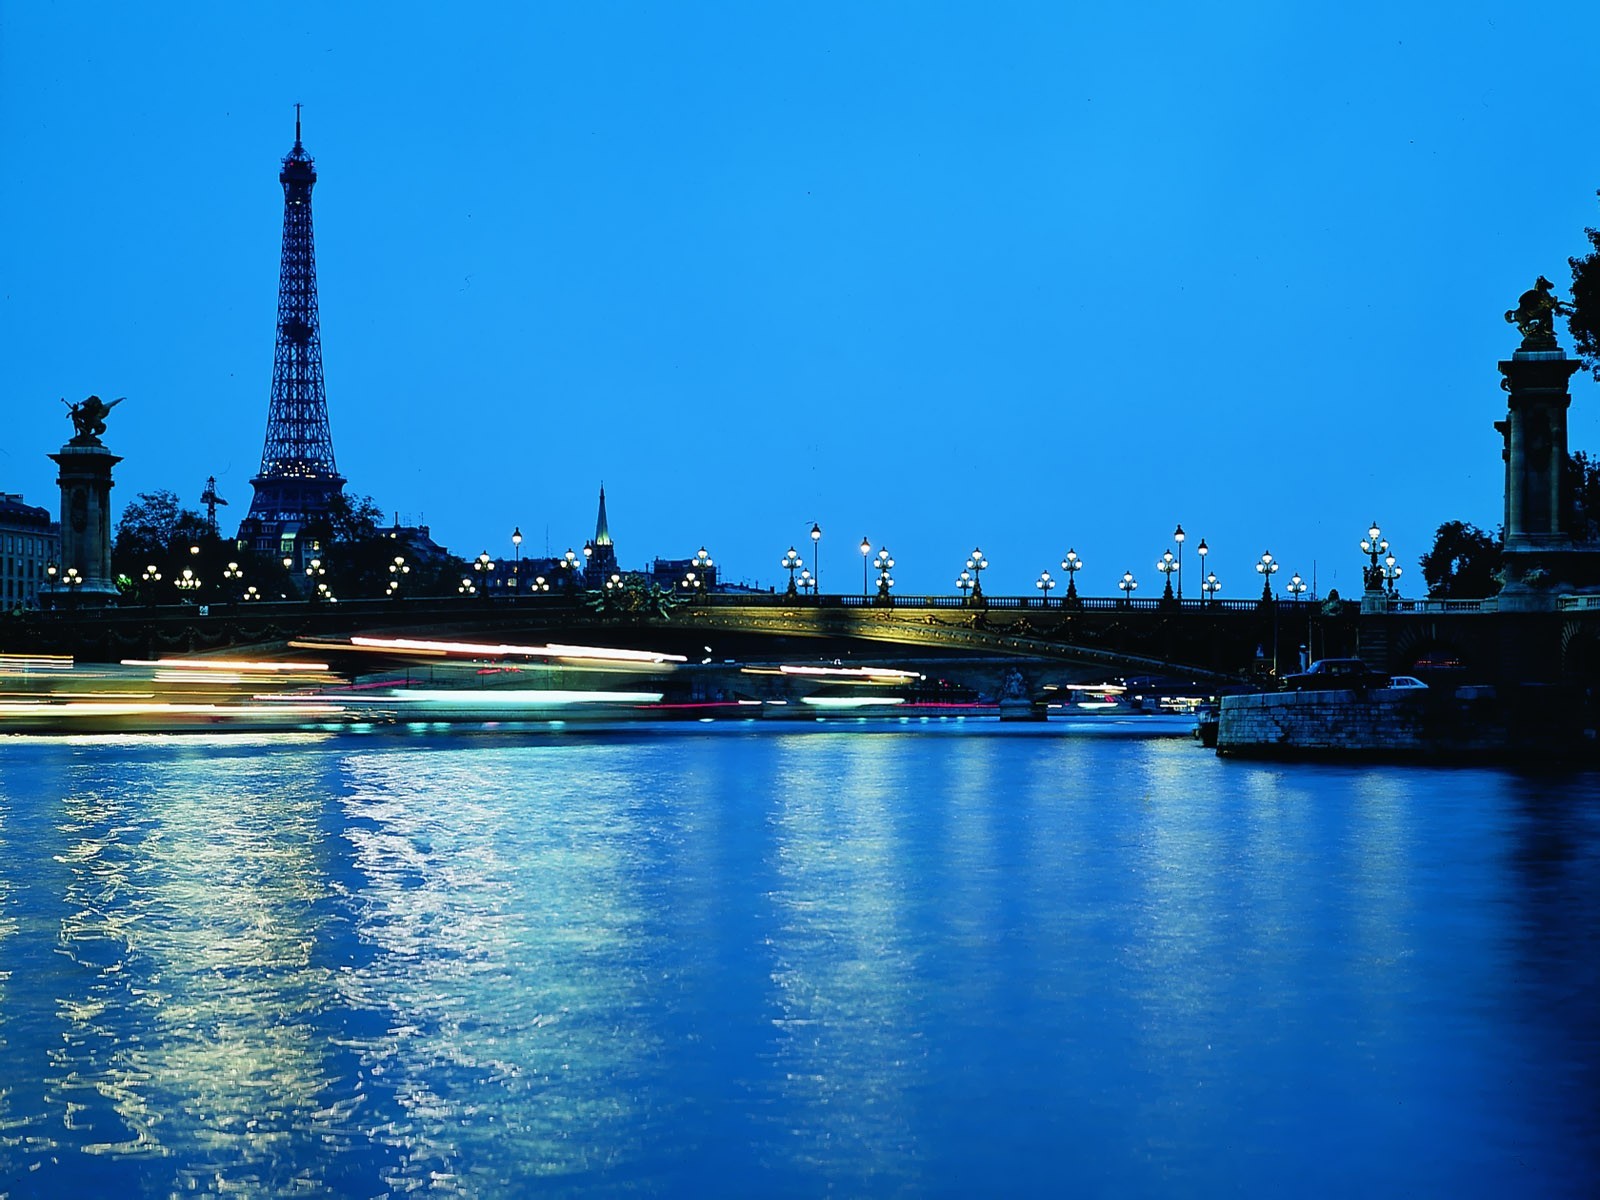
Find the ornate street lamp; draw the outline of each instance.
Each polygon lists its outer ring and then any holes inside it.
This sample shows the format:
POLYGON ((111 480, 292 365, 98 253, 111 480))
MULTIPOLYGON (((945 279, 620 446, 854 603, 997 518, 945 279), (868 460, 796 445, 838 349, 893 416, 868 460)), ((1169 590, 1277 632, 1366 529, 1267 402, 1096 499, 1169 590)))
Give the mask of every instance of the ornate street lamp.
POLYGON ((473 567, 482 582, 482 593, 486 601, 489 597, 492 573, 497 565, 486 550, 480 553, 473 562, 473 567))
POLYGON ((399 593, 404 575, 410 573, 411 568, 406 562, 403 556, 396 555, 387 568, 391 576, 388 586, 388 592, 392 595, 399 593))
POLYGON ((1366 569, 1364 585, 1367 590, 1380 589, 1383 585, 1383 575, 1379 568, 1379 558, 1389 552, 1389 543, 1382 536, 1381 529, 1374 520, 1367 533, 1367 537, 1362 539, 1360 543, 1361 550, 1369 555, 1369 565, 1366 569))
POLYGON ((1298 603, 1302 594, 1306 591, 1308 586, 1301 576, 1295 571, 1285 589, 1290 593, 1293 601, 1298 603))
POLYGON ((863 560, 863 597, 868 596, 869 586, 869 561, 871 553, 871 545, 869 539, 864 535, 859 547, 863 560))
POLYGON ((972 572, 973 584, 971 600, 975 605, 983 600, 981 585, 981 572, 989 566, 988 560, 983 556, 981 549, 976 548, 966 562, 966 568, 972 572))
POLYGON ((813 545, 813 561, 811 578, 814 592, 819 588, 820 574, 818 563, 818 555, 819 545, 822 534, 819 524, 814 522, 810 534, 813 545))
POLYGON ((1385 557, 1382 570, 1382 577, 1387 585, 1388 592, 1391 599, 1395 598, 1397 591, 1397 580, 1403 573, 1403 568, 1397 565, 1397 560, 1391 552, 1385 557))
POLYGON ((85 581, 76 567, 68 567, 62 579, 70 594, 75 594, 85 581))
POLYGON ((1047 570, 1043 570, 1037 580, 1035 585, 1042 593, 1043 606, 1048 607, 1050 593, 1056 586, 1056 582, 1047 570))
MULTIPOLYGON (((1206 571, 1206 563, 1209 552, 1209 548, 1203 536, 1197 547, 1197 553, 1201 559, 1202 582, 1203 584, 1206 571)), ((1203 587, 1203 595, 1202 599, 1205 599, 1203 587)))
POLYGON ((175 581, 175 585, 183 595, 184 599, 192 601, 192 593, 200 587, 202 582, 192 568, 186 567, 182 571, 181 576, 175 581))
POLYGON ((550 585, 546 577, 542 575, 536 575, 531 586, 530 590, 539 593, 548 593, 550 590, 550 585))
POLYGON ((1177 596, 1178 600, 1182 601, 1182 559, 1183 545, 1187 536, 1179 523, 1174 530, 1173 539, 1178 547, 1178 557, 1177 569, 1178 579, 1177 596))
POLYGON ((1136 590, 1138 585, 1131 571, 1126 571, 1117 584, 1122 594, 1122 606, 1128 606, 1131 602, 1131 593, 1136 590))
POLYGON ((155 564, 148 564, 141 575, 142 593, 146 598, 146 602, 153 604, 154 584, 159 583, 163 577, 155 564))
POLYGON ((567 590, 570 593, 576 590, 576 578, 579 559, 570 546, 558 561, 559 566, 563 572, 563 580, 567 590))
POLYGON ((1203 598, 1210 603, 1215 603, 1215 597, 1221 586, 1220 581, 1213 571, 1207 574, 1202 583, 1203 598))
POLYGON ((511 538, 514 549, 513 574, 508 586, 515 590, 519 585, 520 579, 520 547, 524 536, 520 533, 520 526, 515 526, 511 538))
POLYGON ((687 572, 678 585, 686 591, 694 595, 703 585, 703 581, 693 570, 687 572))
POLYGON ((308 579, 308 583, 316 583, 317 585, 311 594, 311 598, 315 599, 319 597, 321 593, 326 591, 326 587, 319 582, 326 572, 320 557, 314 557, 309 562, 304 572, 308 579))
POLYGON ((1265 551, 1255 566, 1256 571, 1263 577, 1263 589, 1262 602, 1269 602, 1273 599, 1271 587, 1271 578, 1279 569, 1279 565, 1270 553, 1265 551))
POLYGON ((780 561, 780 567, 789 571, 789 580, 786 592, 787 596, 793 597, 797 595, 796 578, 796 572, 803 566, 803 560, 792 545, 784 554, 780 561))
POLYGON ((691 564, 698 573, 696 586, 698 589, 709 590, 712 578, 709 573, 714 566, 714 562, 703 545, 691 559, 691 564))
POLYGON ((955 584, 963 596, 962 603, 965 607, 970 602, 970 595, 972 590, 976 585, 976 580, 971 571, 964 569, 956 579, 955 584))
POLYGON ((477 589, 470 577, 463 577, 458 585, 458 594, 463 595, 471 595, 475 593, 477 589))
POLYGON ((1065 597, 1065 601, 1076 602, 1078 598, 1075 586, 1075 575, 1083 566, 1083 562, 1073 549, 1069 549, 1061 563, 1061 568, 1068 572, 1069 583, 1065 597))
POLYGON ((222 572, 223 577, 227 582, 230 598, 234 595, 243 577, 243 572, 239 563, 230 560, 222 572))
POLYGON ((809 569, 802 569, 799 578, 799 589, 802 594, 814 593, 816 586, 815 579, 812 573, 809 569))
POLYGON ((258 588, 254 585, 249 585, 245 589, 242 597, 244 601, 249 602, 262 600, 258 588))
POLYGON ((1173 572, 1177 569, 1177 560, 1169 548, 1156 563, 1156 569, 1163 574, 1165 581, 1163 600, 1170 601, 1174 599, 1174 594, 1171 577, 1173 572))
POLYGON ((877 598, 879 602, 886 603, 891 602, 891 589, 895 585, 890 573, 896 562, 885 547, 879 550, 874 563, 878 571, 878 583, 877 598))

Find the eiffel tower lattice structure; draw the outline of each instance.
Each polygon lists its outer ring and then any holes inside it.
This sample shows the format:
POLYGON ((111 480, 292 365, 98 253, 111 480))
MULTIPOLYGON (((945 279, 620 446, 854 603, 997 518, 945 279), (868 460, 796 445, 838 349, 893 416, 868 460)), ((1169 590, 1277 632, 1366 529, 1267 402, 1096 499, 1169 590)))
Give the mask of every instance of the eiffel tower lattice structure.
POLYGON ((239 542, 267 555, 303 558, 309 553, 300 534, 306 526, 326 516, 345 483, 336 466, 327 411, 320 340, 311 196, 318 175, 301 141, 300 105, 296 105, 295 145, 283 160, 279 178, 284 190, 284 215, 273 379, 264 450, 259 474, 251 480, 255 497, 239 531, 239 542))

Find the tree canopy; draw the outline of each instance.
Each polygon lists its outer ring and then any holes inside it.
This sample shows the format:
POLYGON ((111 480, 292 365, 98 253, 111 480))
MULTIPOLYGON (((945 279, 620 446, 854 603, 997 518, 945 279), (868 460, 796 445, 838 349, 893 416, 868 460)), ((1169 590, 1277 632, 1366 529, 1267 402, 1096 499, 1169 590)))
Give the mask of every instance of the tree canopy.
POLYGON ((1591 249, 1587 255, 1569 258, 1573 279, 1571 290, 1572 303, 1568 322, 1578 357, 1589 370, 1600 380, 1600 228, 1589 227, 1585 230, 1591 249))
POLYGON ((1499 593, 1500 584, 1497 574, 1501 566, 1502 540, 1470 523, 1450 520, 1439 526, 1431 549, 1420 557, 1420 565, 1430 598, 1457 598, 1480 599, 1499 593))

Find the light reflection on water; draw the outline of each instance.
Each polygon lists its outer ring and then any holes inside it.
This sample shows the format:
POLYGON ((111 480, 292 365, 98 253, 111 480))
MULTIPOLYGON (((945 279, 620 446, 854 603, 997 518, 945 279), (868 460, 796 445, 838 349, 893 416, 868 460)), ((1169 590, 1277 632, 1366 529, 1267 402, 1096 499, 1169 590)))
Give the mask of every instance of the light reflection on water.
POLYGON ((1501 772, 1301 768, 1225 763, 1181 741, 721 731, 711 736, 37 740, 0 746, 0 1193, 285 1194, 810 1194, 1291 1192, 1584 1194, 1600 1166, 1600 1050, 1591 1001, 1600 985, 1600 787, 1586 777, 1534 780, 1501 772))

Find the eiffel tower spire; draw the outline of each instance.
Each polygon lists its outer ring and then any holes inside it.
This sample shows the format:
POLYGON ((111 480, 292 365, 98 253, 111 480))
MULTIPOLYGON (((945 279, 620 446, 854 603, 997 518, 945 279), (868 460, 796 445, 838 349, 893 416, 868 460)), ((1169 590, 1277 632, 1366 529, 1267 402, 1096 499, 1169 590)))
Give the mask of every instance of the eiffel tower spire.
POLYGON ((295 144, 283 160, 279 178, 284 190, 284 211, 274 370, 264 450, 259 474, 251 480, 255 495, 249 513, 239 530, 239 540, 268 555, 288 552, 302 526, 325 515, 345 484, 336 467, 328 420, 320 342, 311 197, 317 177, 313 160, 302 146, 300 106, 296 105, 295 144))

